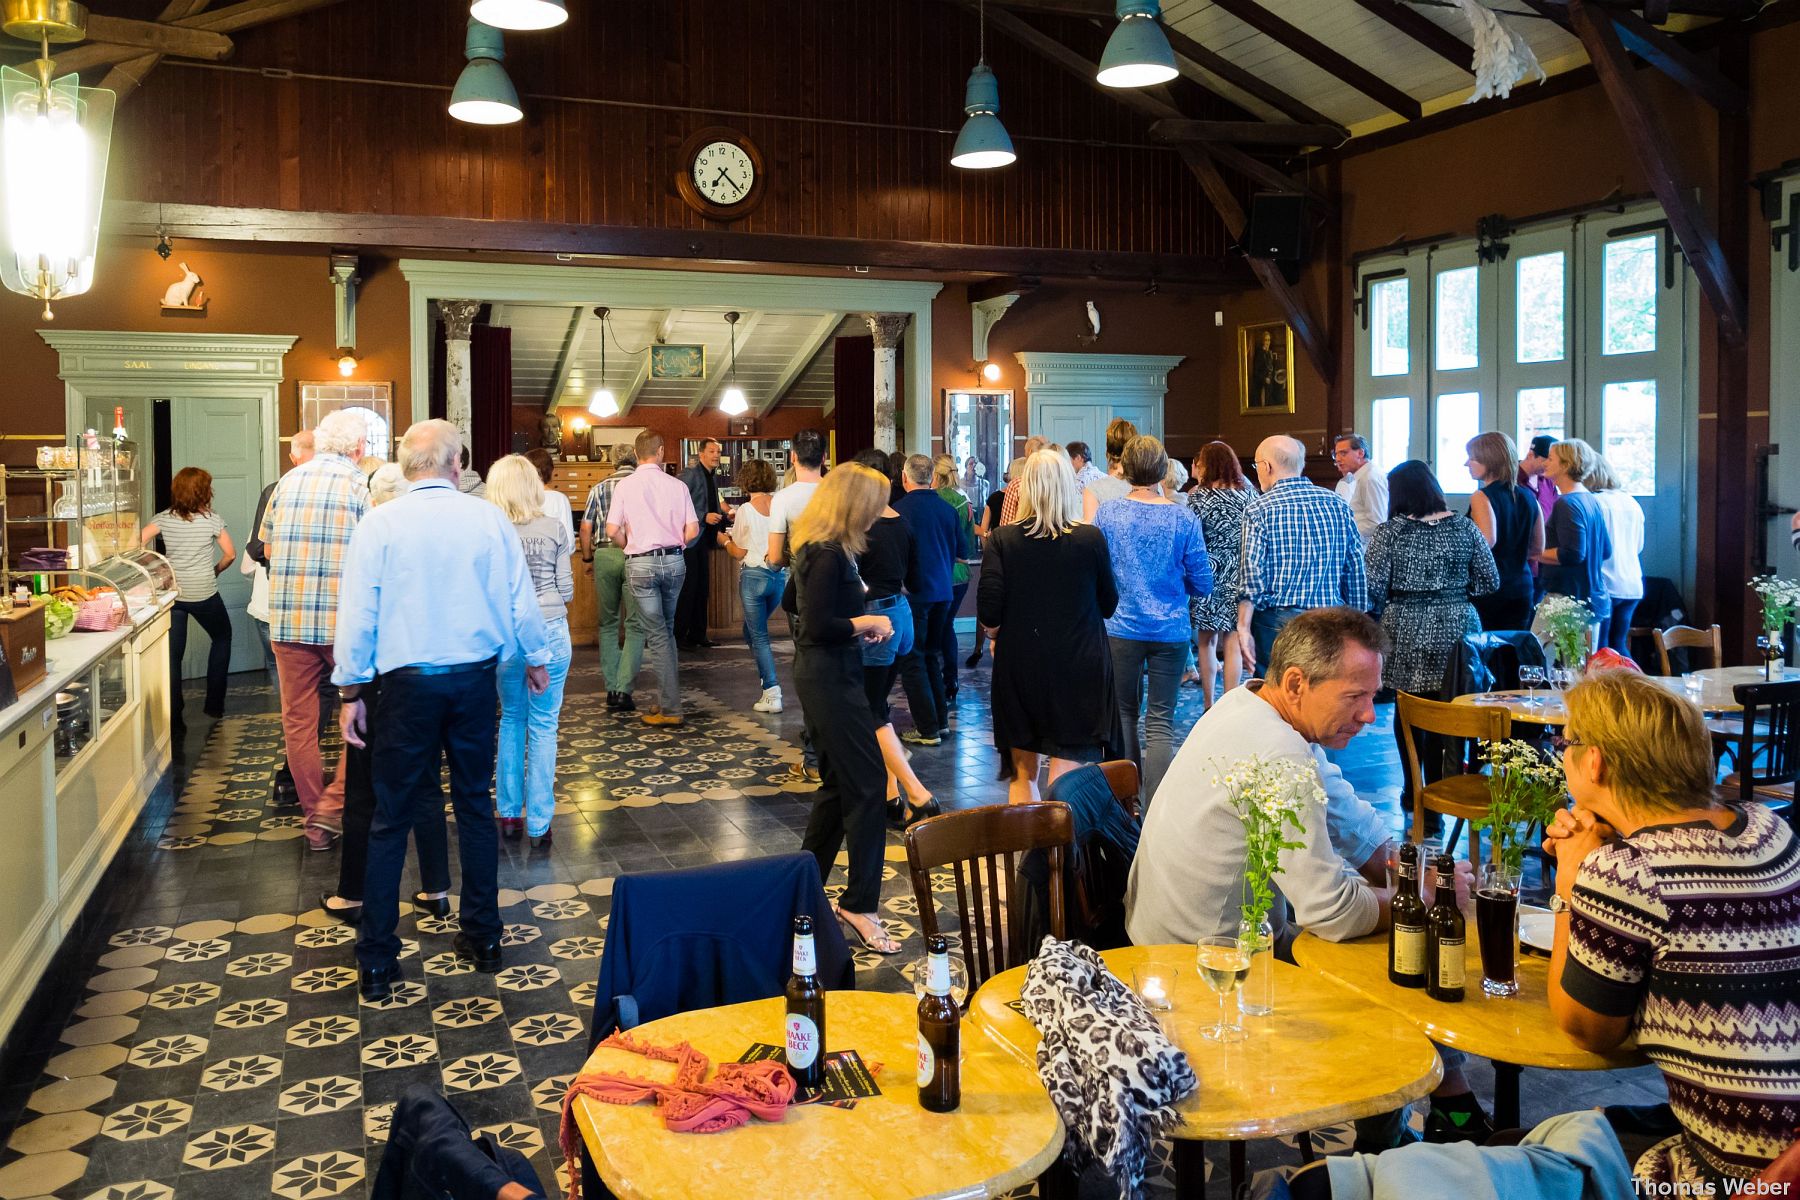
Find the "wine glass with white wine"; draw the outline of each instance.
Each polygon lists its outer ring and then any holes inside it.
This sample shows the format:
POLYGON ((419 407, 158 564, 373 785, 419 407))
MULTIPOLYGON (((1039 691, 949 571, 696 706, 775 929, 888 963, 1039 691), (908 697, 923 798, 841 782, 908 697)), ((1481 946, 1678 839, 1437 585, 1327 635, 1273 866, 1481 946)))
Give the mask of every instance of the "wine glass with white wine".
POLYGON ((1248 1035, 1236 1018, 1236 1005, 1227 1006, 1227 1000, 1241 987, 1249 972, 1252 954, 1235 936, 1218 936, 1200 939, 1197 944, 1197 967, 1201 976, 1219 998, 1219 1019, 1214 1025, 1201 1029, 1201 1037, 1225 1043, 1243 1041, 1248 1035))

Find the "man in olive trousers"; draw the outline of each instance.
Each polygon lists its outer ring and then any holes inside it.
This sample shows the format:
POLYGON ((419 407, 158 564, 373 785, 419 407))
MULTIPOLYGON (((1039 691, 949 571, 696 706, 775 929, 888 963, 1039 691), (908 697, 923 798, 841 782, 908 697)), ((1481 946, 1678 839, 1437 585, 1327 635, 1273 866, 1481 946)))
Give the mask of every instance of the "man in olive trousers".
POLYGON ((590 489, 580 528, 581 555, 591 566, 599 609, 598 645, 609 710, 633 712, 632 684, 641 666, 645 640, 634 600, 625 582, 625 549, 607 538, 605 528, 614 490, 638 465, 634 446, 624 445, 614 447, 614 473, 590 489), (620 641, 621 619, 625 630, 623 648, 620 641))

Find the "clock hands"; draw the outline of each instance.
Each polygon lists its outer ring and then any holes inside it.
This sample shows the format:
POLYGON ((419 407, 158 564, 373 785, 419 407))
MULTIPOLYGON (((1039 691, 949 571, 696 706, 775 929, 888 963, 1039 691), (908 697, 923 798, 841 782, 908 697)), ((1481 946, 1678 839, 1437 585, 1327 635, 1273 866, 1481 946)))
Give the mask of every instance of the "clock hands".
POLYGON ((726 168, 721 167, 715 179, 715 184, 719 178, 730 184, 734 190, 741 194, 744 190, 740 184, 733 178, 729 175, 726 168))

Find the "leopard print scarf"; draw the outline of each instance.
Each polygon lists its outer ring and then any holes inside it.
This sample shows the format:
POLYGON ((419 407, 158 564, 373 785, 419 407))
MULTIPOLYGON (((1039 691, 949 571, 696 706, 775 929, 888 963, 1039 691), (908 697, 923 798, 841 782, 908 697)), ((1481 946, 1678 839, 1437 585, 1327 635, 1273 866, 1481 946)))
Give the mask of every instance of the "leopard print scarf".
POLYGON ((1025 1013, 1042 1035, 1036 1061, 1042 1081, 1069 1134, 1071 1163, 1078 1171, 1097 1160, 1130 1200, 1141 1198, 1146 1163, 1153 1140, 1180 1122, 1174 1106, 1197 1089, 1198 1081, 1184 1053, 1171 1043, 1142 1001, 1108 970, 1094 950, 1082 944, 1046 936, 1035 959, 1029 964, 1021 996, 1025 1013))

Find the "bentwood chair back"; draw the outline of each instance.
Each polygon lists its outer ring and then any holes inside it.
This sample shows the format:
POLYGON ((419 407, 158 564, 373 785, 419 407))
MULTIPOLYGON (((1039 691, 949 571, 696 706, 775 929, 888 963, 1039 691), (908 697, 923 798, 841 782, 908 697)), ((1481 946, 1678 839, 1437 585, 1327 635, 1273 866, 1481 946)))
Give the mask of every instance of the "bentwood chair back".
POLYGON ((1736 782, 1740 802, 1758 801, 1789 808, 1790 822, 1793 818, 1794 783, 1800 775, 1800 681, 1736 684, 1732 694, 1743 710, 1736 756, 1737 770, 1727 783, 1736 782))
POLYGON ((1710 656, 1710 661, 1705 665, 1709 668, 1723 667, 1721 626, 1715 624, 1706 630, 1684 626, 1673 626, 1656 632, 1656 637, 1663 676, 1673 676, 1679 674, 1672 666, 1670 655, 1671 651, 1681 649, 1706 651, 1710 656))
MULTIPOLYGON (((1418 744, 1420 733, 1467 741, 1476 740, 1501 741, 1511 736, 1511 716, 1506 709, 1495 706, 1460 705, 1435 701, 1402 692, 1396 698, 1396 721, 1399 727, 1413 803, 1411 840, 1418 844, 1424 840, 1425 814, 1433 811, 1457 821, 1444 845, 1450 849, 1460 835, 1462 823, 1485 815, 1489 807, 1488 779, 1485 774, 1459 773, 1427 784, 1424 780, 1418 744)), ((1479 873, 1481 861, 1479 832, 1469 829, 1469 860, 1479 873)), ((1466 766, 1473 755, 1466 744, 1458 758, 1466 766)))
POLYGON ((1074 820, 1066 804, 1047 802, 1028 804, 987 806, 944 814, 910 826, 905 835, 910 873, 923 930, 927 938, 940 932, 930 879, 933 870, 948 867, 953 875, 962 948, 971 993, 989 977, 1029 961, 1036 949, 1023 943, 1022 906, 1013 894, 1020 857, 1033 850, 1047 851, 1051 933, 1060 939, 1065 936, 1064 860, 1074 841, 1074 820))
POLYGON ((1126 813, 1133 818, 1141 817, 1142 806, 1140 773, 1136 762, 1125 760, 1110 760, 1099 764, 1115 799, 1126 813))

